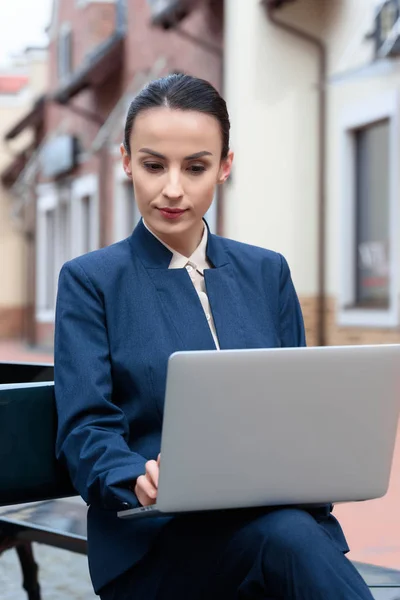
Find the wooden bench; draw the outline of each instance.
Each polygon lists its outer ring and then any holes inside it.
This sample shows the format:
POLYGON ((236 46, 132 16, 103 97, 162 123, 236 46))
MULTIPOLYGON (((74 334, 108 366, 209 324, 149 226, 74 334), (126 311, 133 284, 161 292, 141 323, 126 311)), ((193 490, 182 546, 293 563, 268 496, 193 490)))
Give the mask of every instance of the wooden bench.
MULTIPOLYGON (((0 363, 0 457, 14 465, 21 480, 16 481, 12 468, 10 472, 10 486, 7 485, 7 465, 0 473, 0 553, 15 548, 18 554, 23 575, 23 586, 27 593, 28 600, 41 600, 38 572, 31 545, 35 542, 83 554, 87 554, 86 523, 87 506, 77 496, 65 471, 56 461, 54 454, 56 419, 54 400, 52 395, 53 369, 51 365, 8 363, 0 363), (39 462, 31 462, 31 467, 37 470, 36 480, 28 479, 24 469, 35 456, 34 447, 39 457, 39 462), (26 438, 26 448, 14 444, 21 434, 26 438), (42 429, 42 438, 38 438, 35 423, 42 429), (41 382, 50 384, 40 388, 41 382), (30 422, 29 428, 24 426, 30 422)), ((378 600, 400 600, 400 571, 362 563, 354 563, 378 600)))

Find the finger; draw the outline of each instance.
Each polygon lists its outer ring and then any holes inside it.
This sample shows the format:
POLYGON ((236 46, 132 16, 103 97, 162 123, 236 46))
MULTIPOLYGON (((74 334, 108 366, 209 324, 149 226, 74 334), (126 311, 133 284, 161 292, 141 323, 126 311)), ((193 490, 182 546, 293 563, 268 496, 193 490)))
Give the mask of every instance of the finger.
POLYGON ((158 465, 156 461, 152 460, 153 461, 148 461, 146 464, 146 477, 152 482, 156 489, 158 487, 159 469, 158 465))
POLYGON ((143 478, 144 479, 140 478, 139 487, 141 490, 149 496, 149 498, 156 499, 157 495, 157 489, 154 485, 152 481, 146 476, 148 475, 144 475, 143 478))
POLYGON ((146 507, 154 504, 154 500, 148 497, 144 492, 137 489, 135 492, 140 506, 146 507))
POLYGON ((139 501, 142 506, 146 506, 154 504, 156 500, 157 495, 157 491, 145 475, 141 475, 137 480, 134 491, 139 501))
POLYGON ((135 495, 136 495, 140 505, 145 506, 147 505, 148 501, 147 495, 143 492, 141 485, 141 478, 145 476, 141 476, 139 477, 138 477, 135 483, 133 491, 134 491, 135 495))
POLYGON ((161 453, 159 453, 157 459, 157 465, 160 466, 161 457, 161 453))

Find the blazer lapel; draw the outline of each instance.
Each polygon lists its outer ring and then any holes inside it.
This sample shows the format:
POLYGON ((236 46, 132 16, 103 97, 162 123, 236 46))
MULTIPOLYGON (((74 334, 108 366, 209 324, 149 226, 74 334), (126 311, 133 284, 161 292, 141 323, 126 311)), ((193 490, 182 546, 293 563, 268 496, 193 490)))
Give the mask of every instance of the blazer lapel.
POLYGON ((141 220, 129 240, 134 256, 139 257, 155 287, 169 322, 174 328, 181 342, 182 350, 214 350, 215 346, 213 338, 199 298, 186 269, 168 269, 173 254, 150 233, 141 220))
MULTIPOLYGON (((182 350, 215 350, 214 341, 198 295, 185 269, 168 269, 173 254, 152 235, 140 221, 129 240, 135 256, 138 256, 143 264, 157 291, 165 312, 181 340, 182 350)), ((249 341, 246 345, 245 315, 246 309, 243 305, 243 300, 224 247, 223 239, 208 233, 207 257, 214 267, 204 271, 207 292, 221 349, 234 349, 249 347, 249 341)))
POLYGON ((212 269, 208 269, 204 271, 207 293, 211 308, 219 343, 221 349, 238 349, 246 347, 245 331, 243 321, 240 316, 241 297, 232 273, 231 264, 226 265, 212 269))
POLYGON ((202 306, 196 291, 186 269, 155 269, 147 268, 148 272, 157 290, 161 302, 169 319, 182 343, 182 350, 215 350, 215 344, 202 306))

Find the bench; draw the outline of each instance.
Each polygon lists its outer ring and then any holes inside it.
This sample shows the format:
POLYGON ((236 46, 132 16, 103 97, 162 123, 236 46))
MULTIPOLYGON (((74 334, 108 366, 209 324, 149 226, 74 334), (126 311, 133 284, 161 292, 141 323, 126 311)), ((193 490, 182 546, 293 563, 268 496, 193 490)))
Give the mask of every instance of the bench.
POLYGON ((40 586, 38 580, 38 567, 33 556, 32 541, 86 554, 86 505, 75 497, 76 493, 64 468, 57 463, 54 453, 54 445, 56 429, 56 415, 53 384, 54 370, 52 365, 0 362, 0 457, 2 461, 2 470, 0 480, 0 553, 15 548, 18 554, 23 576, 23 585, 29 600, 40 600, 40 586))
POLYGON ((87 508, 83 501, 78 498, 71 497, 66 499, 49 500, 0 508, 0 553, 15 548, 19 559, 23 576, 23 587, 26 591, 28 600, 41 600, 40 586, 38 574, 39 570, 35 560, 32 548, 32 542, 43 544, 86 555, 87 553, 86 518, 87 508))
MULTIPOLYGON (((38 572, 32 549, 32 542, 39 543, 83 554, 87 554, 86 523, 87 506, 78 498, 66 472, 57 462, 54 455, 54 445, 56 426, 56 416, 53 391, 53 367, 49 365, 0 362, 0 458, 5 458, 0 475, 0 553, 15 548, 18 554, 23 575, 23 585, 29 600, 41 600, 38 572), (26 445, 19 443, 22 435, 26 445), (27 477, 26 469, 31 474, 31 478, 27 477), (7 472, 10 478, 7 486, 7 472), (31 451, 33 446, 37 455, 31 451), (19 418, 23 413, 24 419, 19 418)), ((378 600, 400 600, 400 571, 362 563, 354 563, 378 600)))

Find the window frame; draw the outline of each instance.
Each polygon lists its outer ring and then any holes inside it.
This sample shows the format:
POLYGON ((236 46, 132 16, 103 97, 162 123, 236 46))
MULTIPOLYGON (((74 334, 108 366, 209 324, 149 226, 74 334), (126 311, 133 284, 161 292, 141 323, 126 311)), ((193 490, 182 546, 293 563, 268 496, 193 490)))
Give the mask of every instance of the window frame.
MULTIPOLYGON (((133 185, 131 180, 127 176, 124 171, 120 160, 117 160, 114 165, 114 190, 113 199, 114 221, 114 226, 113 237, 115 242, 117 242, 127 238, 132 234, 133 228, 131 229, 127 225, 128 210, 127 209, 126 186, 133 185)), ((134 199, 136 211, 140 215, 139 209, 137 208, 136 199, 134 199)), ((138 221, 139 222, 142 216, 139 216, 138 221)))
POLYGON ((87 249, 85 240, 83 227, 84 221, 84 209, 83 202, 85 198, 89 197, 90 241, 89 251, 93 251, 99 248, 99 201, 98 178, 97 174, 87 174, 73 180, 71 187, 71 227, 74 233, 73 237, 71 250, 74 257, 85 254, 87 249))
POLYGON ((337 319, 340 326, 370 327, 395 327, 399 325, 399 245, 398 241, 399 233, 397 224, 399 216, 398 204, 399 180, 398 168, 399 156, 399 100, 397 92, 391 91, 369 100, 364 100, 358 104, 349 108, 343 113, 340 125, 340 152, 342 188, 338 244, 340 249, 340 257, 339 302, 337 319), (390 249, 389 272, 389 308, 366 308, 355 305, 357 275, 355 258, 357 235, 355 218, 357 205, 356 188, 356 144, 354 131, 386 119, 389 119, 389 239, 390 249))
POLYGON ((54 308, 48 308, 46 302, 47 298, 48 278, 54 277, 53 286, 57 287, 55 272, 49 273, 47 266, 47 229, 46 216, 48 212, 54 212, 55 219, 57 214, 58 198, 57 189, 51 184, 40 184, 37 189, 37 241, 36 264, 36 318, 39 323, 50 323, 54 321, 55 317, 55 297, 54 299, 54 308))
POLYGON ((65 81, 70 77, 73 71, 73 45, 72 28, 70 23, 65 22, 60 26, 57 42, 57 76, 59 81, 65 81), (69 55, 66 59, 65 54, 67 46, 67 40, 68 42, 68 49, 69 55), (68 65, 67 69, 64 69, 67 59, 68 61, 68 65))

